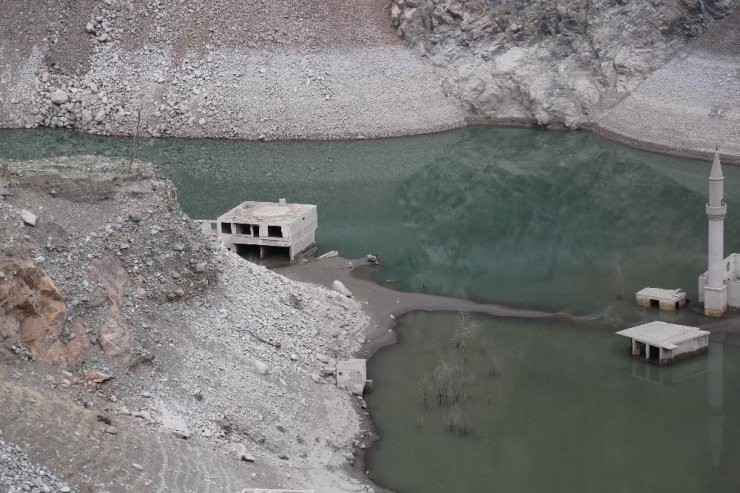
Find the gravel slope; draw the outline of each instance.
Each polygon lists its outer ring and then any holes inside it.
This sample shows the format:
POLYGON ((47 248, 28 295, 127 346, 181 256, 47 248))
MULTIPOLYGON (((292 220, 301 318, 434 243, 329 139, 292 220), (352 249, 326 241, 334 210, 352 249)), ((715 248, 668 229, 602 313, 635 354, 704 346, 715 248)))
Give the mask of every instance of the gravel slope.
POLYGON ((363 401, 338 388, 325 370, 327 363, 358 352, 370 322, 357 301, 313 285, 294 282, 235 256, 181 213, 172 184, 144 165, 136 164, 137 174, 121 176, 121 162, 82 157, 73 159, 11 164, 12 176, 0 179, 0 382, 0 428, 5 439, 20 446, 34 461, 52 467, 59 477, 84 491, 237 491, 251 487, 316 488, 327 492, 372 491, 354 456, 373 439, 365 427, 363 401), (22 221, 23 209, 37 215, 34 227, 22 221))
POLYGON ((598 120, 595 132, 636 145, 665 152, 707 158, 718 144, 725 161, 740 163, 740 11, 719 22, 706 34, 691 44, 664 66, 649 76, 637 89, 598 120))
POLYGON ((42 1, 16 2, 0 2, 1 26, 14 35, 0 37, 0 127, 61 127, 108 135, 129 135, 135 132, 140 111, 142 133, 154 136, 217 137, 257 139, 378 137, 437 131, 464 126, 464 112, 455 98, 448 98, 442 87, 438 70, 430 61, 409 51, 391 29, 382 0, 310 2, 225 1, 183 2, 152 0, 135 4, 121 0, 73 2, 58 0, 45 8, 42 1))

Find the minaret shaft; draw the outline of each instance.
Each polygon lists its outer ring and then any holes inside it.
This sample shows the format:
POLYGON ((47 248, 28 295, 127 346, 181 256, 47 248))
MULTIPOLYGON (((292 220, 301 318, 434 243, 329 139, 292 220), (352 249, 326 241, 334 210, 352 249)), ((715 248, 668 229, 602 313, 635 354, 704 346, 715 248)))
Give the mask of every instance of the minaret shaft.
POLYGON ((722 316, 727 308, 727 287, 724 281, 725 274, 724 261, 724 221, 728 207, 724 202, 724 181, 718 152, 716 152, 714 158, 709 178, 709 198, 706 208, 708 223, 708 269, 706 285, 703 292, 704 298, 705 315, 714 316, 722 316))
POLYGON ((724 254, 723 249, 724 220, 714 220, 710 217, 708 223, 708 286, 712 288, 721 288, 723 284, 724 271, 723 266, 724 254))

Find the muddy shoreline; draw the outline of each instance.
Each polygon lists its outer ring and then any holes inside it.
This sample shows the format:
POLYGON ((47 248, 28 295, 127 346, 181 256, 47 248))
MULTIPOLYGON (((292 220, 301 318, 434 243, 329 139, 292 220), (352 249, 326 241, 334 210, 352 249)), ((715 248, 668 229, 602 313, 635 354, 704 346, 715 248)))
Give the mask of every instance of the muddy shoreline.
MULTIPOLYGON (((331 290, 334 279, 341 281, 361 304, 366 314, 372 319, 366 331, 367 339, 357 356, 370 360, 378 351, 398 343, 398 334, 395 329, 400 316, 416 311, 462 311, 486 314, 494 316, 548 320, 564 319, 600 320, 596 317, 571 315, 563 312, 551 312, 483 303, 453 297, 395 290, 358 275, 358 269, 367 266, 372 267, 365 258, 349 260, 339 257, 316 260, 275 269, 280 274, 292 280, 319 285, 331 290)), ((709 319, 699 327, 712 331, 710 341, 740 345, 740 311, 734 311, 719 320, 709 319)), ((363 428, 371 430, 373 437, 368 447, 356 455, 357 465, 367 478, 383 492, 391 492, 376 481, 371 471, 367 469, 367 453, 375 442, 382 439, 370 411, 365 409, 357 409, 363 428)), ((698 314, 702 313, 697 304, 687 309, 698 314)), ((624 322, 616 325, 625 326, 624 322)))

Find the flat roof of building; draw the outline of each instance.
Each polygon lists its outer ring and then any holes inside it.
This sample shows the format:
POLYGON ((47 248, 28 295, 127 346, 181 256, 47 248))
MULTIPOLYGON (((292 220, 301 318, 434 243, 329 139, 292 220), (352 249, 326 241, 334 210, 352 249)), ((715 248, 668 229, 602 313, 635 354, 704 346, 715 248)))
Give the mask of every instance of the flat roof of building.
POLYGON ((648 344, 666 349, 674 349, 681 343, 710 334, 709 331, 702 330, 695 327, 673 324, 660 321, 655 321, 616 332, 616 334, 630 338, 648 344))
POLYGON ((646 287, 637 292, 635 296, 660 300, 671 301, 675 302, 686 296, 686 293, 680 289, 667 289, 646 287))
POLYGON ((305 204, 268 202, 246 201, 230 210, 218 217, 218 221, 224 222, 247 223, 280 222, 285 222, 305 214, 316 207, 315 205, 305 204))

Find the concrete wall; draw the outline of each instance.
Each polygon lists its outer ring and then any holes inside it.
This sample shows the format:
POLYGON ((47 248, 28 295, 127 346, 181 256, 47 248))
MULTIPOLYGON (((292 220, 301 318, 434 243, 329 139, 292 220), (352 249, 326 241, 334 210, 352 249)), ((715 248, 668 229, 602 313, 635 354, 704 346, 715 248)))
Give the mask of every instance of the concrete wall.
POLYGON ((291 243, 291 259, 297 254, 310 247, 315 243, 315 231, 318 226, 317 207, 314 206, 304 215, 295 219, 289 224, 287 229, 289 230, 286 234, 290 235, 291 243))
POLYGON ((684 354, 690 354, 705 348, 708 347, 708 335, 705 335, 700 338, 694 339, 681 344, 677 347, 670 351, 670 353, 665 355, 670 359, 677 357, 684 354))
MULTIPOLYGON (((740 279, 737 278, 740 273, 740 254, 734 253, 724 259, 723 264, 723 279, 728 288, 727 296, 728 298, 728 305, 735 308, 740 308, 740 279)), ((704 289, 708 283, 707 271, 698 277, 698 302, 705 302, 704 289)))

